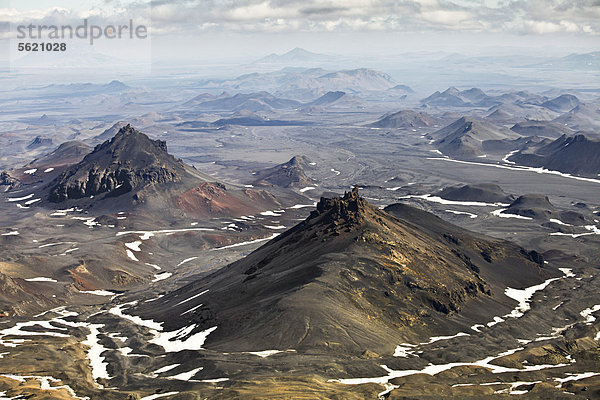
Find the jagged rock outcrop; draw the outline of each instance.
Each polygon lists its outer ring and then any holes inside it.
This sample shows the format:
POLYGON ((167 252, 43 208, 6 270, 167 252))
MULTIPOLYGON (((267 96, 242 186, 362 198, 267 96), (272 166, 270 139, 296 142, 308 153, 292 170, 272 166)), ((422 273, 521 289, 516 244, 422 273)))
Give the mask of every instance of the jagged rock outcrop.
POLYGON ((21 182, 17 179, 11 176, 8 172, 4 171, 3 171, 1 172, 0 173, 0 189, 4 191, 7 191, 19 186, 21 182))
POLYGON ((50 192, 48 198, 52 202, 59 202, 71 199, 78 199, 106 193, 115 196, 129 192, 144 185, 161 184, 173 182, 179 182, 186 173, 183 163, 167 153, 166 141, 152 140, 129 125, 119 130, 116 136, 98 146, 80 162, 59 175, 51 184, 50 192))

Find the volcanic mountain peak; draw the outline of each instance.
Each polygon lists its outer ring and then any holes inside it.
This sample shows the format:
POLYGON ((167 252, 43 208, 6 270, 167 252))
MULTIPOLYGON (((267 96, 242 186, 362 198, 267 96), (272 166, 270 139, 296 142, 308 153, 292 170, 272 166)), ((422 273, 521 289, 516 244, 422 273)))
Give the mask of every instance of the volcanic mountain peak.
POLYGON ((305 156, 301 156, 295 155, 297 156, 293 156, 287 163, 284 164, 291 166, 300 166, 305 167, 308 163, 308 162, 305 156))
POLYGON ((439 196, 445 199, 456 201, 473 201, 493 203, 511 203, 515 198, 515 197, 504 192, 502 188, 496 184, 490 183, 481 183, 477 184, 470 184, 459 186, 451 186, 445 188, 439 192, 439 196))
POLYGON ((547 195, 540 194, 526 194, 519 197, 511 203, 509 207, 503 212, 509 214, 513 214, 540 220, 558 220, 568 224, 580 226, 587 223, 585 216, 577 212, 560 210, 555 207, 550 201, 547 195))
POLYGON ((321 199, 316 208, 307 219, 238 261, 166 296, 160 305, 141 305, 138 310, 152 319, 164 321, 167 329, 178 329, 193 322, 200 330, 219 326, 204 345, 209 349, 251 351, 270 347, 312 351, 316 348, 350 354, 360 354, 369 349, 380 354, 394 352, 395 342, 470 327, 473 322, 510 308, 512 301, 502 294, 507 286, 538 283, 549 275, 541 262, 533 261, 529 253, 514 244, 476 236, 423 211, 399 204, 380 210, 361 197, 356 187, 341 198, 321 199), (181 304, 183 298, 194 298, 193 293, 202 293, 202 310, 187 312, 195 303, 181 304))
POLYGON ((313 182, 303 171, 311 166, 308 160, 305 156, 295 156, 287 162, 265 170, 258 172, 255 177, 257 178, 254 182, 255 185, 263 186, 268 185, 274 185, 282 187, 303 187, 311 185, 313 182))
POLYGON ((50 191, 49 200, 55 202, 92 196, 113 191, 112 195, 118 195, 128 192, 145 184, 175 182, 181 181, 182 177, 187 174, 183 163, 167 153, 166 142, 151 139, 128 124, 119 130, 117 134, 110 140, 99 145, 80 162, 58 176, 52 184, 50 191))
POLYGON ((140 144, 145 146, 142 147, 148 147, 147 144, 152 144, 154 148, 160 151, 167 152, 167 147, 165 141, 156 140, 154 141, 150 139, 144 134, 136 130, 129 123, 127 125, 121 128, 111 140, 102 144, 99 148, 110 148, 116 151, 115 155, 120 155, 120 151, 129 150, 134 146, 140 144))
POLYGON ((371 124, 370 126, 384 128, 414 128, 429 127, 435 123, 435 119, 428 114, 411 110, 400 110, 400 111, 382 116, 379 120, 371 124))
POLYGON ((600 172, 600 157, 598 156, 600 148, 600 141, 591 139, 581 134, 571 136, 563 135, 551 142, 540 147, 533 149, 533 152, 519 152, 508 159, 522 165, 527 165, 533 167, 543 167, 547 169, 559 171, 566 173, 597 177, 600 172))
POLYGON ((462 117, 449 125, 431 134, 432 138, 439 138, 435 143, 438 148, 443 154, 457 158, 470 159, 486 154, 487 151, 492 151, 503 141, 514 139, 520 137, 516 133, 500 126, 496 126, 491 123, 467 117, 462 117))
POLYGON ((34 140, 27 146, 27 149, 35 149, 39 147, 43 147, 52 145, 54 143, 53 142, 52 138, 49 138, 41 136, 36 136, 34 140))
POLYGON ((547 101, 541 104, 543 108, 544 107, 556 112, 566 112, 571 110, 580 103, 579 99, 575 96, 570 94, 564 94, 552 99, 547 101))
POLYGON ((519 206, 540 207, 544 207, 550 209, 554 209, 554 206, 550 202, 548 196, 540 194, 529 194, 523 195, 518 197, 510 206, 513 207, 519 206))

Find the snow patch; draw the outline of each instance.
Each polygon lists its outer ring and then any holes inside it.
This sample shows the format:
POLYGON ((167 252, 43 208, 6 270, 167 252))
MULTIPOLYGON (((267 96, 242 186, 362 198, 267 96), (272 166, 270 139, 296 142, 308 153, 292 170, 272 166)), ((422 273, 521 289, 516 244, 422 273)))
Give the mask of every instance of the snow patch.
POLYGON ((99 296, 113 296, 119 294, 111 291, 101 290, 93 290, 91 291, 80 291, 79 293, 85 294, 89 294, 99 296))
POLYGON ((154 279, 150 282, 154 283, 168 278, 172 276, 173 274, 170 272, 163 272, 165 273, 155 274, 154 277, 154 279))
POLYGON ((125 243, 125 246, 129 249, 136 252, 140 252, 141 251, 140 246, 142 243, 141 239, 140 241, 136 241, 129 243, 125 243))
POLYGON ((478 217, 478 215, 476 214, 470 213, 468 212, 458 211, 446 209, 445 211, 451 213, 458 215, 466 215, 473 219, 478 217))
POLYGON ((585 318, 586 325, 591 325, 596 319, 592 314, 596 312, 600 311, 600 305, 593 305, 595 306, 586 309, 580 312, 580 315, 585 318))
POLYGON ((491 214, 498 217, 505 218, 510 218, 526 220, 531 220, 534 218, 528 217, 527 217, 515 214, 505 214, 502 212, 508 210, 506 209, 497 209, 499 210, 492 211, 491 214))
POLYGON ((157 394, 155 394, 143 397, 139 400, 153 400, 164 397, 175 395, 179 393, 178 391, 172 391, 174 392, 169 392, 157 394))
POLYGON ((35 278, 31 278, 25 279, 25 281, 32 282, 54 282, 54 283, 58 282, 58 281, 52 278, 44 277, 33 277, 35 278))
POLYGON ((101 356, 102 353, 108 350, 108 349, 101 345, 98 338, 100 328, 105 326, 102 324, 87 324, 90 331, 86 339, 82 344, 89 346, 88 357, 92 370, 92 376, 99 388, 104 388, 96 382, 100 378, 107 379, 111 379, 107 371, 107 364, 104 357, 101 356))
POLYGON ((35 195, 33 193, 22 197, 16 198, 9 198, 8 197, 7 202, 16 202, 26 200, 31 198, 35 195))
POLYGON ((203 369, 203 367, 199 367, 190 371, 167 377, 167 379, 175 380, 190 381, 197 373, 203 369))
POLYGON ((208 292, 210 290, 205 290, 192 296, 176 304, 176 306, 187 302, 192 300, 208 292))
POLYGON ((451 162, 472 165, 476 165, 518 171, 535 172, 533 173, 556 175, 566 178, 589 182, 596 183, 600 184, 600 179, 588 178, 582 177, 560 172, 559 171, 549 170, 542 167, 536 167, 516 166, 511 166, 487 163, 471 162, 451 159, 449 158, 433 157, 431 158, 426 158, 429 160, 438 160, 451 162))
POLYGON ((215 249, 211 249, 211 251, 217 250, 221 250, 225 249, 238 247, 251 244, 259 243, 265 241, 271 240, 279 235, 278 233, 273 233, 270 237, 244 242, 234 244, 226 246, 214 248, 215 249))
POLYGON ((192 257, 182 260, 178 265, 177 263, 177 267, 178 267, 186 263, 194 260, 198 258, 197 255, 196 257, 192 257))
POLYGON ((126 253, 128 257, 129 258, 134 261, 139 262, 139 260, 130 249, 126 249, 126 253))
POLYGON ((427 201, 439 203, 445 205, 451 205, 474 206, 478 206, 482 207, 487 206, 495 206, 506 207, 510 204, 502 203, 489 203, 473 201, 456 201, 444 199, 440 197, 429 194, 423 195, 411 195, 400 197, 400 199, 404 199, 417 198, 422 199, 427 201))

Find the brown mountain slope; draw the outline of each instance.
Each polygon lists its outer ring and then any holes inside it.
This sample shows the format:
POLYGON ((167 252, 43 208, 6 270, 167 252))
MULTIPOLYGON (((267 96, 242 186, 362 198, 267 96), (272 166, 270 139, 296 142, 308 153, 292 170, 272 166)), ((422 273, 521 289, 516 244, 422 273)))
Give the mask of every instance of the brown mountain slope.
POLYGON ((307 219, 242 259, 167 296, 151 306, 142 306, 136 311, 164 322, 169 330, 196 323, 196 330, 218 327, 208 338, 205 347, 225 351, 246 351, 270 349, 295 349, 299 351, 321 351, 360 355, 366 348, 380 354, 393 352, 395 345, 409 339, 421 339, 426 336, 468 328, 469 324, 509 311, 516 303, 503 295, 506 286, 521 287, 540 282, 554 272, 545 269, 541 256, 504 241, 481 239, 430 214, 404 205, 393 205, 382 211, 366 202, 355 189, 342 198, 322 199, 307 219))

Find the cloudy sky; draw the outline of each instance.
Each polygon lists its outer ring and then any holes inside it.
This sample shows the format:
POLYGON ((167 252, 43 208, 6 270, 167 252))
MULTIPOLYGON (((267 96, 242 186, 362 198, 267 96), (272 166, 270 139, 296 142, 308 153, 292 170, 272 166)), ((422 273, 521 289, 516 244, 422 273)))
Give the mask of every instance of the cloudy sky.
POLYGON ((252 57, 302 47, 313 51, 352 55, 384 55, 423 50, 470 53, 499 51, 510 52, 516 49, 527 52, 566 54, 574 52, 596 51, 600 42, 600 0, 169 0, 0 0, 0 22, 10 22, 13 27, 19 24, 79 24, 84 17, 99 24, 117 24, 132 18, 138 24, 146 24, 151 31, 154 56, 176 59, 194 56, 214 57, 252 57))

